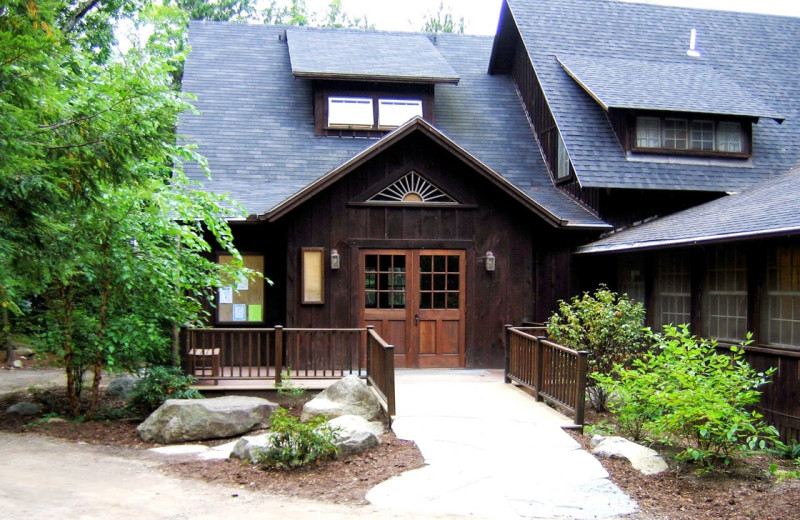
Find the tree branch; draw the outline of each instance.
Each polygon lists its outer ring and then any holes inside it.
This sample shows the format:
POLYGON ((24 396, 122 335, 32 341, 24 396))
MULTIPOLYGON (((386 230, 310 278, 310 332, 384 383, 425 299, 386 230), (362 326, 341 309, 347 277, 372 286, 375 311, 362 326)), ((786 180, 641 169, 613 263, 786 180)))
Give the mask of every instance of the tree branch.
POLYGON ((70 16, 67 21, 63 30, 67 32, 71 32, 80 20, 81 20, 94 8, 99 4, 101 0, 90 0, 86 3, 70 16))

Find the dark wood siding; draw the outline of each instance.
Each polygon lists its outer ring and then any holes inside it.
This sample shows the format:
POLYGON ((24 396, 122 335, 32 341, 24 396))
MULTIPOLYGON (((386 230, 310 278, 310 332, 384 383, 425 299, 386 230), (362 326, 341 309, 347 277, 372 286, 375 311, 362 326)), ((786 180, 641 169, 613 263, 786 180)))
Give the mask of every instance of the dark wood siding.
POLYGON ((468 366, 498 367, 503 365, 503 325, 533 318, 541 319, 556 299, 569 296, 569 251, 567 245, 553 246, 556 236, 554 229, 512 200, 491 182, 423 136, 418 134, 410 136, 360 167, 280 220, 286 227, 286 325, 307 327, 344 327, 358 325, 360 286, 358 249, 387 248, 466 249, 466 362, 468 366), (381 186, 381 181, 396 176, 398 169, 416 171, 463 205, 459 208, 426 206, 405 207, 348 203, 365 199, 366 190, 381 186), (326 260, 332 248, 338 249, 343 267, 335 271, 326 266, 325 292, 327 301, 322 305, 301 305, 298 270, 301 247, 326 247, 326 260), (497 259, 496 272, 486 272, 482 258, 491 250, 497 259))

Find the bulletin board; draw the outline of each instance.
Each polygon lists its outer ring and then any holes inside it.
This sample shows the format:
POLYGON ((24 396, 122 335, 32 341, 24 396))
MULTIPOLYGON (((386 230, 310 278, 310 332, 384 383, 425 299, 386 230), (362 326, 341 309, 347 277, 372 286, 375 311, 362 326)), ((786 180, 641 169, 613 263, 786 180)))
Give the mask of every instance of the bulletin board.
MULTIPOLYGON (((264 279, 260 277, 253 280, 244 279, 233 281, 228 285, 219 288, 217 292, 217 323, 224 323, 243 324, 257 322, 261 324, 264 320, 264 279)), ((244 266, 260 273, 264 273, 264 257, 260 255, 242 255, 244 266)), ((220 255, 217 261, 221 264, 231 263, 234 258, 230 255, 220 255)))

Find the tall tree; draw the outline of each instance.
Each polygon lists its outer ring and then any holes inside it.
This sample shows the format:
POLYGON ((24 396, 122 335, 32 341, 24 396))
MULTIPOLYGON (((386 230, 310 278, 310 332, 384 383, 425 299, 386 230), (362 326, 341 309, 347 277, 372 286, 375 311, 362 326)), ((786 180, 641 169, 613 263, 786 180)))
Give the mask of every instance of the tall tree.
MULTIPOLYGON (((9 312, 20 313, 23 299, 35 297, 44 301, 44 342, 63 359, 71 409, 76 415, 84 370, 94 372, 91 412, 96 406, 102 367, 168 358, 169 325, 201 318, 200 296, 233 274, 204 256, 210 249, 203 232, 209 229, 219 244, 238 259, 225 218, 237 214, 227 202, 198 190, 184 179, 179 167, 183 160, 203 160, 175 142, 174 130, 177 115, 191 107, 170 80, 175 58, 167 47, 143 45, 116 59, 105 37, 106 25, 90 23, 94 14, 122 16, 131 3, 95 2, 78 3, 55 0, 15 0, 0 9, 0 253, 0 308, 4 309, 2 334, 7 335, 6 319, 9 312)), ((162 33, 152 40, 162 44, 166 38, 162 33)), ((234 262, 230 269, 235 272, 242 264, 234 262)))

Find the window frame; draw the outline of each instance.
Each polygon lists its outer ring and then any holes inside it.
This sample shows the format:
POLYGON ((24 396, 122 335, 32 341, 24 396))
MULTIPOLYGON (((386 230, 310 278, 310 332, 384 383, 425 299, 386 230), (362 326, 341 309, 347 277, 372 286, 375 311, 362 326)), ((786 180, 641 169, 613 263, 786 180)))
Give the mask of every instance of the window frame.
POLYGON ((627 148, 632 153, 734 158, 748 158, 751 154, 752 128, 752 119, 703 114, 687 114, 652 112, 631 112, 629 118, 627 148), (740 151, 722 150, 720 141, 721 129, 738 124, 740 140, 740 151), (696 125, 707 125, 713 124, 711 140, 714 149, 703 149, 695 146, 697 142, 708 143, 707 135, 703 135, 701 139, 695 139, 696 132, 707 133, 709 129, 698 129, 696 125), (652 124, 654 121, 658 121, 659 147, 641 146, 646 141, 654 141, 652 124), (671 131, 667 127, 667 122, 684 122, 684 127, 674 135, 667 135, 671 131), (640 135, 640 122, 647 122, 650 126, 647 132, 640 135), (668 147, 668 140, 673 142, 668 147), (678 145, 683 141, 683 146, 678 145))
POLYGON ((317 136, 353 137, 381 137, 401 125, 380 125, 380 101, 407 101, 418 102, 421 109, 422 118, 430 123, 434 123, 434 85, 420 84, 402 84, 367 82, 337 81, 317 81, 312 84, 313 94, 314 131, 317 136), (373 115, 371 125, 329 124, 329 103, 331 98, 347 98, 370 99, 372 103, 373 115))

